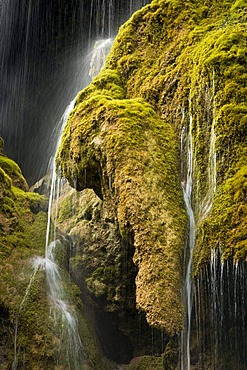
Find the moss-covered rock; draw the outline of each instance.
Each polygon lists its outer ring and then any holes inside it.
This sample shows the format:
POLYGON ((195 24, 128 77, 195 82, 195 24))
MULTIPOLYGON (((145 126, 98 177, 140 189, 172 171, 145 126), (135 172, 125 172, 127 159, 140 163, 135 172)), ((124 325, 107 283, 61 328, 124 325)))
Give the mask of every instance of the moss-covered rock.
MULTIPOLYGON (((180 330, 182 312, 180 299, 181 277, 181 260, 186 220, 179 182, 179 135, 191 120, 194 144, 194 205, 198 221, 198 235, 202 234, 202 222, 211 223, 207 215, 199 215, 204 203, 210 199, 216 209, 223 183, 236 173, 236 165, 244 155, 245 106, 244 101, 245 92, 243 70, 246 60, 246 11, 241 1, 231 2, 171 1, 161 1, 157 0, 136 13, 120 30, 104 69, 85 90, 78 95, 75 108, 67 123, 59 153, 59 162, 63 173, 68 179, 71 185, 76 184, 77 189, 92 187, 112 211, 112 216, 118 219, 120 234, 133 234, 135 250, 134 260, 138 268, 137 281, 137 306, 144 310, 151 325, 163 327, 171 334, 180 330), (213 149, 217 160, 217 194, 210 195, 210 158, 213 149), (215 148, 207 144, 212 140, 213 131, 216 136, 215 148)), ((203 260, 209 260, 210 248, 218 248, 218 243, 203 249, 201 236, 197 241, 194 265, 196 272, 203 260)), ((239 256, 245 255, 242 239, 238 245, 231 244, 239 256)), ((228 248, 231 239, 221 244, 221 248, 228 248)), ((240 211, 241 221, 241 231, 245 222, 240 211)), ((224 211, 228 213, 229 207, 224 211)))
MULTIPOLYGON (((28 369, 67 369, 71 364, 67 364, 67 338, 63 338, 63 328, 61 324, 59 328, 54 327, 54 318, 52 314, 52 306, 47 291, 47 283, 43 256, 45 251, 47 220, 47 199, 39 194, 28 192, 22 189, 23 177, 18 166, 12 161, 5 157, 0 163, 0 268, 0 316, 1 320, 0 331, 1 335, 0 344, 0 355, 1 369, 6 369, 24 367, 28 369), (20 189, 13 185, 20 185, 20 189)), ((106 366, 100 351, 91 326, 85 317, 79 290, 72 281, 67 271, 61 269, 64 281, 64 288, 70 300, 72 311, 77 315, 79 328, 83 344, 83 353, 78 354, 82 360, 81 365, 83 369, 95 369, 99 367, 103 370, 106 366)), ((59 257, 62 268, 65 264, 65 245, 61 250, 63 255, 59 257)), ((66 241, 65 237, 61 236, 60 239, 66 241)))
POLYGON ((144 316, 139 313, 136 308, 136 290, 135 286, 136 268, 133 263, 133 243, 132 238, 128 239, 121 237, 117 221, 112 216, 112 211, 105 207, 105 203, 96 195, 92 189, 86 189, 78 193, 66 184, 59 199, 59 205, 57 213, 57 228, 69 236, 73 242, 70 249, 69 270, 74 280, 80 288, 85 309, 97 329, 103 352, 110 360, 119 363, 128 363, 135 356, 142 354, 158 353, 164 345, 161 333, 149 327, 144 316), (140 338, 139 331, 140 325, 146 334, 140 338))
MULTIPOLYGON (((246 89, 245 85, 246 45, 246 10, 241 1, 207 2, 154 1, 149 6, 135 14, 130 21, 122 27, 119 36, 116 40, 107 64, 109 68, 117 70, 127 91, 126 97, 142 97, 152 105, 163 120, 173 125, 179 137, 183 127, 189 124, 189 119, 193 121, 192 129, 194 144, 194 206, 198 225, 198 234, 202 234, 203 220, 207 216, 205 210, 209 202, 213 203, 212 178, 211 155, 216 157, 215 171, 217 172, 217 194, 222 190, 221 184, 235 175, 239 168, 239 162, 243 166, 246 150, 245 132, 246 128, 246 89), (215 135, 215 148, 211 144, 213 130, 215 135)), ((218 248, 218 242, 208 248, 203 248, 207 242, 199 237, 196 243, 194 268, 197 272, 201 264, 210 258, 210 248, 218 248)), ((242 253, 239 253, 240 244, 236 245, 230 238, 219 246, 224 251, 231 243, 232 253, 246 259, 246 253, 242 242, 242 253)), ((228 222, 220 227, 227 235, 233 227, 228 222)), ((220 209, 221 203, 220 195, 215 197, 215 207, 220 209)), ((243 212, 239 217, 239 224, 246 224, 246 219, 243 212)), ((230 219, 229 207, 223 211, 230 219)), ((216 234, 215 239, 221 239, 216 234)))
POLYGON ((157 115, 145 101, 138 99, 118 99, 119 95, 118 90, 116 99, 108 97, 109 92, 98 94, 98 84, 102 88, 112 81, 112 77, 109 71, 103 73, 103 80, 97 79, 93 85, 79 95, 76 108, 70 117, 70 124, 65 131, 63 139, 63 145, 59 154, 63 173, 69 180, 72 185, 75 181, 78 190, 91 186, 95 191, 108 205, 110 216, 118 221, 120 233, 124 236, 133 233, 135 249, 134 261, 139 269, 136 281, 137 289, 137 305, 146 312, 148 322, 157 327, 165 327, 167 331, 171 333, 178 332, 182 326, 182 310, 180 298, 181 280, 181 262, 184 231, 185 215, 178 178, 178 150, 175 140, 175 136, 170 126, 162 123, 157 115), (162 295, 165 290, 166 298, 162 295), (155 212, 159 214, 158 219, 155 212))
MULTIPOLYGON (((150 324, 166 330, 170 335, 180 331, 182 324, 181 286, 182 276, 182 255, 185 244, 186 220, 180 184, 185 182, 187 170, 186 157, 187 136, 190 124, 193 140, 193 203, 196 225, 196 239, 193 266, 195 276, 210 262, 211 251, 220 248, 224 259, 246 260, 246 128, 246 19, 247 13, 243 1, 206 1, 154 0, 151 4, 139 11, 121 28, 102 72, 77 97, 75 108, 69 117, 58 156, 58 162, 64 175, 77 190, 92 188, 102 200, 110 218, 118 227, 122 241, 129 240, 133 244, 135 252, 133 258, 138 270, 136 278, 136 297, 137 307, 144 311, 150 324)), ((101 266, 90 279, 99 293, 108 290, 102 280, 108 273, 101 266)))
POLYGON ((19 167, 15 162, 4 155, 0 155, 0 166, 5 172, 12 180, 12 185, 25 191, 29 190, 28 189, 28 186, 25 179, 24 178, 19 167))
POLYGON ((0 301, 1 315, 5 321, 5 326, 9 329, 4 331, 0 346, 4 351, 1 361, 2 368, 10 368, 20 363, 25 363, 25 367, 39 369, 45 367, 49 369, 54 367, 55 356, 56 352, 53 341, 53 334, 50 327, 49 311, 45 286, 45 276, 43 272, 35 271, 33 264, 34 257, 43 254, 44 250, 47 216, 43 210, 47 207, 47 200, 42 196, 25 191, 26 183, 17 164, 5 156, 1 156, 0 163, 0 201, 1 205, 0 222, 0 277, 0 301))

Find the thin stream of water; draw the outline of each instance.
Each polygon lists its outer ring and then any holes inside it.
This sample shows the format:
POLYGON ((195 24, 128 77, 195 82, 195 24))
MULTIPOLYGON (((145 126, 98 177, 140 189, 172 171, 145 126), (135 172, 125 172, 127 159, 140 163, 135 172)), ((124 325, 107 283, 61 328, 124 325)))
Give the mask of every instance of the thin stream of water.
MULTIPOLYGON (((48 295, 51 305, 51 309, 53 316, 54 326, 58 336, 61 340, 66 342, 65 352, 60 354, 67 369, 82 370, 85 364, 85 356, 83 346, 83 342, 80 336, 78 318, 70 304, 69 299, 65 291, 62 271, 58 265, 56 259, 57 249, 61 246, 61 241, 56 238, 56 220, 58 213, 58 205, 62 187, 62 180, 56 173, 55 156, 52 161, 52 175, 48 209, 48 215, 46 236, 45 249, 45 258, 37 257, 33 262, 34 271, 31 277, 23 299, 20 305, 16 321, 14 344, 14 360, 12 366, 12 370, 16 370, 18 366, 18 350, 17 346, 18 322, 20 313, 28 296, 38 270, 41 268, 45 268, 48 288, 48 295), (53 229, 51 222, 53 212, 53 223, 53 229)), ((112 43, 111 39, 102 40, 95 45, 90 64, 90 68, 97 72, 99 72, 103 65, 112 43)), ((56 148, 56 153, 59 147, 63 131, 69 115, 74 107, 75 98, 67 107, 58 125, 60 133, 56 148)))
POLYGON ((195 225, 194 214, 192 206, 192 199, 193 177, 193 147, 192 128, 193 120, 190 114, 189 128, 187 136, 187 173, 185 183, 183 187, 183 194, 187 212, 189 219, 189 235, 188 248, 186 248, 188 252, 188 261, 185 279, 185 289, 186 311, 186 320, 185 329, 183 335, 183 342, 185 353, 184 352, 183 365, 185 362, 185 369, 190 370, 190 342, 191 322, 192 300, 192 282, 191 277, 192 259, 193 251, 195 240, 195 225))
MULTIPOLYGON (((55 209, 54 230, 56 230, 56 217, 58 213, 59 199, 61 188, 61 178, 56 173, 55 159, 53 165, 53 171, 48 210, 48 220, 46 238, 45 264, 47 276, 48 290, 50 300, 54 309, 54 321, 55 325, 58 329, 62 327, 63 331, 62 335, 66 340, 66 364, 69 370, 72 363, 72 370, 81 370, 84 357, 83 341, 81 339, 76 315, 71 309, 68 298, 65 292, 63 278, 60 272, 60 269, 56 262, 56 250, 59 246, 60 242, 56 238, 55 232, 51 236, 51 217, 52 209, 55 209)), ((93 56, 89 67, 94 70, 94 74, 99 72, 103 65, 112 43, 111 38, 97 43, 94 48, 93 56)), ((74 106, 75 98, 67 108, 61 120, 61 129, 59 141, 58 140, 56 151, 57 152, 60 142, 63 130, 68 118, 68 117, 74 106)))

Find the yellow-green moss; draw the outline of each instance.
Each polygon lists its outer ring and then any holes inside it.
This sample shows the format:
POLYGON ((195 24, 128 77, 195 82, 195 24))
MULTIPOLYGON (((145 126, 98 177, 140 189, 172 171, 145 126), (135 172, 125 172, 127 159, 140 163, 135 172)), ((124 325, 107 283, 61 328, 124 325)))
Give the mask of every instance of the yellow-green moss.
POLYGON ((25 363, 26 368, 40 368, 45 365, 48 370, 54 363, 54 353, 53 334, 49 327, 49 309, 47 303, 44 274, 39 274, 31 287, 30 292, 24 301, 26 290, 34 270, 32 266, 32 258, 37 255, 43 256, 45 241, 47 214, 39 211, 46 207, 47 200, 42 196, 24 191, 26 183, 18 166, 11 160, 6 157, 0 157, 0 203, 1 207, 0 216, 0 289, 0 308, 8 312, 9 322, 9 330, 12 330, 12 343, 11 348, 5 348, 9 355, 8 363, 3 365, 10 368, 14 358, 14 344, 15 338, 14 333, 17 327, 17 337, 16 342, 18 353, 18 363, 25 363))
POLYGON ((126 370, 151 370, 149 369, 156 370, 163 370, 164 368, 164 360, 162 357, 148 356, 141 356, 143 357, 138 357, 132 360, 132 361, 127 367, 126 365, 126 370))
MULTIPOLYGON (((217 175, 217 193, 221 192, 221 183, 232 177, 237 170, 237 164, 245 158, 246 137, 246 89, 245 85, 246 75, 246 8, 243 1, 206 2, 154 1, 135 15, 120 31, 107 62, 109 68, 117 69, 126 87, 128 97, 142 97, 152 104, 163 120, 172 124, 179 137, 182 125, 188 125, 190 115, 193 121, 194 155, 194 207, 199 224, 197 233, 200 234, 202 201, 206 198, 210 185, 208 179, 211 129, 213 124, 216 137, 217 175), (127 39, 130 47, 124 47, 127 39)), ((199 237, 196 243, 194 267, 197 271, 202 260, 209 260, 210 250, 199 237)), ((244 241, 234 245, 230 238, 227 244, 231 243, 238 255, 246 256, 244 241)), ((222 227, 226 235, 231 231, 231 225, 225 223, 222 227)), ((246 224, 245 214, 241 212, 239 223, 246 224)), ((216 208, 220 207, 217 203, 220 197, 215 196, 216 208)), ((218 242, 213 247, 217 248, 218 242)))
MULTIPOLYGON (((102 83, 99 83, 101 75, 85 90, 78 97, 76 106, 69 119, 69 123, 63 134, 62 144, 59 154, 59 162, 62 172, 68 179, 71 185, 76 184, 77 189, 92 187, 112 209, 119 222, 120 233, 134 233, 134 243, 136 251, 134 257, 134 261, 139 269, 136 281, 137 289, 137 304, 139 308, 145 311, 150 324, 165 329, 170 333, 178 332, 182 327, 182 308, 180 291, 181 287, 181 262, 186 220, 178 176, 178 147, 175 141, 175 136, 171 126, 162 122, 151 106, 142 99, 119 99, 119 89, 112 89, 112 85, 108 85, 109 92, 105 92, 106 84, 105 75, 111 76, 111 71, 104 69, 102 83)), ((118 80, 113 70, 114 81, 118 80)))
MULTIPOLYGON (((247 207, 246 203, 247 185, 247 166, 243 165, 232 177, 229 177, 224 183, 220 185, 215 199, 212 211, 209 217, 200 225, 198 237, 198 248, 196 251, 196 256, 199 260, 198 265, 207 261, 208 255, 212 249, 217 249, 221 250, 223 258, 229 258, 234 257, 235 260, 246 260, 247 254, 247 241, 246 237, 247 233, 247 207), (198 249, 200 245, 201 250, 198 249)), ((194 267, 198 269, 198 266, 194 267)))
POLYGON ((214 218, 221 203, 225 204, 222 218, 235 214, 238 219, 237 224, 221 223, 222 234, 229 236, 221 245, 227 258, 229 242, 235 254, 244 258, 245 249, 242 232, 237 231, 238 240, 232 236, 236 227, 245 230, 246 219, 243 211, 238 200, 234 209, 229 205, 236 197, 227 191, 228 183, 237 179, 237 163, 243 163, 245 145, 244 134, 246 127, 246 94, 244 68, 246 64, 246 9, 241 1, 166 1, 156 0, 138 12, 120 29, 103 71, 90 85, 78 95, 76 106, 69 119, 64 133, 59 155, 59 160, 63 173, 78 190, 91 186, 105 202, 117 218, 122 236, 134 233, 135 256, 134 260, 139 270, 136 281, 137 287, 137 305, 146 312, 149 323, 164 328, 171 333, 181 328, 181 304, 180 300, 181 276, 181 259, 186 221, 179 181, 179 148, 182 126, 188 126, 192 118, 194 173, 194 205, 196 217, 198 238, 196 242, 194 263, 195 271, 210 257, 210 248, 218 248, 218 234, 214 230, 214 218), (214 204, 210 215, 200 216, 200 209, 212 185, 209 180, 210 144, 213 126, 216 135, 217 177, 217 193, 213 195, 214 204), (213 240, 208 247, 206 238, 213 240), (222 202, 222 197, 229 199, 222 202))
MULTIPOLYGON (((4 368, 11 368, 15 357, 14 349, 16 344, 17 364, 18 368, 24 364, 26 369, 53 369, 57 367, 65 369, 67 360, 63 358, 65 351, 63 346, 66 340, 58 335, 62 328, 54 328, 53 318, 51 314, 51 305, 47 293, 45 272, 42 267, 36 271, 33 263, 36 257, 43 257, 45 250, 47 219, 47 199, 39 194, 28 192, 22 189, 22 182, 18 180, 18 176, 22 179, 19 167, 5 156, 4 161, 0 162, 0 264, 0 310, 8 313, 8 319, 5 323, 9 333, 6 337, 6 354, 3 364, 4 368), (10 171, 9 165, 16 170, 10 171), (21 189, 12 185, 20 185, 21 189)), ((69 274, 61 269, 64 282, 64 288, 72 308, 75 312, 81 311, 78 315, 79 328, 84 347, 85 363, 81 367, 98 368, 105 368, 93 330, 88 323, 83 312, 79 288, 72 283, 69 274)), ((60 260, 64 257, 66 247, 61 247, 60 260)))
POLYGON ((27 183, 22 174, 21 170, 17 164, 14 161, 7 157, 0 154, 0 168, 2 168, 11 178, 14 186, 15 186, 24 190, 26 190, 29 188, 28 187, 27 183))

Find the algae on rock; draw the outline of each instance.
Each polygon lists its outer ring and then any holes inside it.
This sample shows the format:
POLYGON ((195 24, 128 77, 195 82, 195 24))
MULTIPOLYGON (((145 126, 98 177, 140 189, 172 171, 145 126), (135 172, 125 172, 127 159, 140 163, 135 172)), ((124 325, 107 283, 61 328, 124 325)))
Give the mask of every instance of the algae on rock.
MULTIPOLYGON (((1 320, 0 329, 0 354, 1 368, 6 369, 23 366, 27 369, 56 369, 59 363, 59 368, 65 369, 64 364, 61 360, 61 351, 65 342, 53 328, 53 319, 51 313, 51 307, 46 287, 46 276, 41 256, 44 255, 45 247, 47 220, 47 199, 39 194, 26 191, 26 183, 17 164, 5 156, 2 149, 0 159, 0 264, 0 316, 1 320)), ((79 290, 71 281, 68 272, 64 271, 65 287, 70 293, 75 310, 80 311, 78 318, 83 339, 84 348, 88 369, 96 369, 100 366, 103 370, 106 365, 91 327, 85 318, 79 290)))
POLYGON ((34 270, 32 266, 32 258, 43 253, 47 218, 46 212, 47 200, 38 194, 27 192, 27 185, 17 164, 6 157, 2 151, 0 159, 0 205, 1 209, 0 216, 0 242, 1 246, 0 255, 0 292, 0 304, 1 316, 5 322, 3 326, 9 330, 1 330, 3 335, 0 343, 0 347, 4 354, 1 359, 2 366, 10 368, 15 360, 21 363, 25 363, 26 368, 40 368, 44 366, 48 369, 53 368, 55 349, 53 341, 53 334, 49 326, 49 310, 47 306, 47 301, 45 285, 45 277, 42 271, 37 272, 36 278, 29 290, 29 294, 25 298, 25 293, 34 270), (18 360, 16 357, 18 350, 18 360))
POLYGON ((115 89, 115 82, 112 84, 112 78, 116 79, 115 75, 106 70, 101 81, 100 76, 85 90, 78 97, 75 109, 69 119, 69 124, 65 130, 59 155, 60 167, 72 186, 75 180, 78 191, 87 187, 92 187, 98 195, 102 197, 107 209, 112 213, 112 218, 118 221, 120 233, 123 237, 133 233, 135 250, 134 261, 138 268, 138 272, 136 280, 137 290, 136 297, 138 307, 146 312, 148 323, 159 328, 164 328, 171 334, 179 332, 182 327, 182 318, 183 314, 180 295, 181 285, 181 264, 185 224, 186 220, 178 177, 178 149, 172 128, 162 122, 150 106, 143 99, 119 99, 119 92, 121 88, 115 89), (112 97, 109 97, 111 90, 106 90, 107 85, 111 82, 108 89, 112 89, 112 97), (98 83, 103 91, 98 95, 98 83))
POLYGON ((156 0, 138 12, 121 28, 102 72, 77 97, 75 108, 68 119, 57 159, 63 174, 77 190, 92 188, 103 201, 109 215, 118 226, 122 239, 132 240, 135 250, 133 258, 138 270, 136 278, 136 306, 145 312, 149 324, 164 329, 170 336, 181 331, 183 312, 181 298, 182 276, 182 259, 187 223, 180 184, 184 179, 180 176, 179 151, 181 133, 192 122, 193 150, 193 204, 196 222, 196 242, 193 259, 193 274, 198 275, 203 267, 210 263, 211 250, 220 249, 225 259, 246 260, 246 171, 245 167, 246 149, 246 12, 243 1, 190 1, 156 0))

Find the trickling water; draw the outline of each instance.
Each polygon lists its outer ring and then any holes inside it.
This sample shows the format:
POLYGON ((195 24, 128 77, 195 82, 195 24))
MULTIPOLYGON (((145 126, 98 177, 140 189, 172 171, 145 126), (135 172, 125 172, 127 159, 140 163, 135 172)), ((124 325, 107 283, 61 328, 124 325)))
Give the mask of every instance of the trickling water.
MULTIPOLYGON (((53 162, 53 171, 48 210, 48 219, 46 237, 46 244, 44 264, 45 265, 48 287, 48 293, 53 309, 54 324, 60 334, 61 338, 66 339, 66 355, 64 359, 66 368, 76 370, 80 370, 84 367, 82 365, 85 360, 85 356, 83 346, 83 342, 80 336, 77 317, 69 303, 69 299, 65 292, 62 274, 56 260, 56 254, 61 242, 56 238, 56 221, 58 213, 58 202, 61 194, 62 182, 61 178, 56 173, 55 159, 53 162), (51 230, 51 217, 52 209, 56 211, 53 213, 54 231, 51 230)), ((108 38, 96 44, 92 56, 90 67, 93 68, 94 72, 99 71, 102 67, 109 50, 112 40, 108 38)), ((67 108, 59 124, 60 130, 59 139, 57 144, 56 153, 60 144, 61 136, 69 115, 74 106, 75 98, 67 108)))
MULTIPOLYGON (((51 302, 55 327, 57 330, 61 339, 66 339, 66 351, 64 360, 66 368, 76 370, 82 369, 82 365, 84 358, 84 354, 82 342, 80 337, 76 314, 73 311, 68 301, 69 300, 65 292, 63 278, 59 267, 56 262, 56 249, 60 247, 61 242, 56 239, 56 219, 58 204, 58 199, 60 195, 61 185, 61 179, 56 176, 55 161, 53 162, 53 173, 49 200, 48 215, 48 220, 46 238, 45 260, 44 258, 48 287, 48 294, 51 302), (55 209, 54 232, 51 236, 51 212, 53 206, 55 209)), ((72 101, 66 110, 61 120, 61 134, 69 114, 74 106, 74 101, 72 101)), ((60 354, 64 356, 64 352, 60 354)), ((59 141, 57 147, 59 146, 59 141)))
POLYGON ((200 207, 199 214, 200 212, 199 219, 203 219, 207 217, 213 205, 214 197, 216 190, 216 176, 217 178, 216 169, 216 151, 215 144, 216 140, 215 129, 215 92, 215 86, 214 75, 213 73, 212 88, 212 102, 210 108, 212 111, 213 116, 211 125, 210 140, 209 153, 207 170, 208 176, 207 187, 207 191, 205 196, 200 207))
POLYGON ((112 45, 113 40, 110 38, 106 39, 97 41, 95 44, 93 53, 91 57, 90 68, 89 74, 91 78, 92 78, 98 75, 104 63, 112 45))
POLYGON ((187 135, 185 133, 185 128, 183 128, 181 138, 181 149, 182 155, 185 148, 185 141, 186 139, 187 147, 187 172, 185 181, 182 183, 183 193, 185 203, 187 212, 189 219, 189 237, 188 244, 185 249, 187 265, 185 280, 185 285, 184 290, 186 314, 185 327, 182 334, 182 350, 181 367, 182 369, 190 370, 190 342, 191 322, 192 300, 192 281, 191 277, 192 261, 193 251, 195 240, 195 225, 194 214, 192 204, 193 173, 193 145, 192 128, 193 120, 190 114, 189 121, 189 127, 187 135))
POLYGON ((32 264, 34 268, 34 270, 29 281, 29 283, 27 287, 23 298, 20 304, 18 312, 16 318, 15 322, 14 339, 14 360, 12 364, 12 370, 16 370, 18 366, 18 352, 17 343, 18 331, 19 317, 23 309, 25 303, 29 294, 37 273, 40 268, 42 264, 41 261, 43 259, 35 259, 32 264))
POLYGON ((195 293, 197 303, 196 308, 196 315, 198 319, 196 323, 196 328, 198 335, 198 346, 199 350, 198 363, 198 367, 206 369, 230 369, 247 370, 247 343, 246 338, 247 318, 246 314, 247 310, 247 303, 246 299, 247 293, 247 265, 246 261, 242 261, 234 262, 233 259, 224 260, 220 250, 214 250, 211 252, 210 263, 202 269, 200 274, 195 282, 196 286, 195 293))
POLYGON ((96 40, 115 36, 120 25, 128 19, 134 11, 151 2, 147 0, 109 0, 45 0, 37 2, 29 0, 9 0, 0 2, 0 135, 4 137, 6 154, 15 160, 20 166, 30 185, 37 181, 46 173, 49 158, 55 151, 56 133, 53 129, 61 116, 67 103, 84 87, 89 83, 89 78, 83 73, 88 52, 96 40), (44 157, 44 146, 46 146, 46 156, 44 157))

